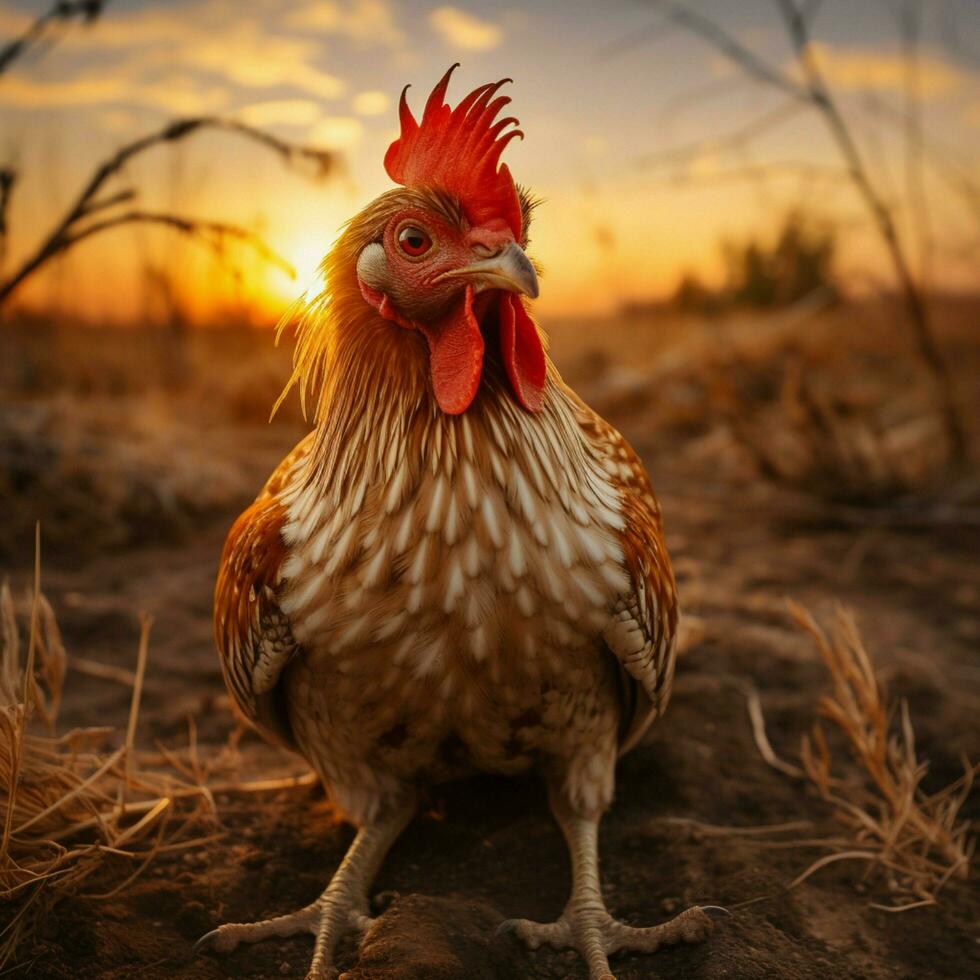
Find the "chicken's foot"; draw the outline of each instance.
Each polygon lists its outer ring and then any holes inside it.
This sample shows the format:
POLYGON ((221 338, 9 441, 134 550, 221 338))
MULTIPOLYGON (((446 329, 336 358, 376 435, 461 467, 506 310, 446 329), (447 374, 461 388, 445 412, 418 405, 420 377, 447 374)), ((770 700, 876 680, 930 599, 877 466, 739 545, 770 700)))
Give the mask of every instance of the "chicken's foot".
POLYGON ((619 922, 608 913, 600 890, 597 847, 598 819, 575 815, 553 799, 553 809, 567 841, 571 857, 573 881, 571 896, 560 918, 553 923, 539 923, 522 919, 506 920, 499 929, 514 933, 533 950, 543 944, 577 950, 587 964, 590 980, 615 980, 609 966, 608 956, 619 951, 654 952, 662 947, 683 942, 693 943, 705 940, 711 931, 713 916, 729 914, 717 906, 693 906, 666 922, 656 926, 641 928, 619 922))
POLYGON ((287 937, 308 931, 316 937, 313 956, 306 980, 330 980, 338 974, 333 964, 334 951, 341 937, 350 930, 362 934, 373 921, 368 914, 368 890, 387 852, 412 817, 415 801, 406 801, 360 829, 325 891, 316 901, 296 912, 257 922, 224 924, 202 937, 194 947, 199 950, 210 948, 217 952, 229 952, 241 943, 252 943, 274 937, 287 937))

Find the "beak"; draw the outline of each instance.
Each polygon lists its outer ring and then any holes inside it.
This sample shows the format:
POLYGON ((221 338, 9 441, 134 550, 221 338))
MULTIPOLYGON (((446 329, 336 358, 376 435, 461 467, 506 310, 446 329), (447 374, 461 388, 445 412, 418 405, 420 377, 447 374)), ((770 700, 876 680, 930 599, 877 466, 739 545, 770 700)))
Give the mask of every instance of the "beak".
POLYGON ((533 265, 522 248, 515 242, 509 242, 501 252, 489 258, 479 260, 463 267, 446 272, 439 278, 460 277, 467 277, 473 280, 477 292, 489 288, 497 288, 522 294, 534 299, 539 295, 539 289, 537 275, 533 265))

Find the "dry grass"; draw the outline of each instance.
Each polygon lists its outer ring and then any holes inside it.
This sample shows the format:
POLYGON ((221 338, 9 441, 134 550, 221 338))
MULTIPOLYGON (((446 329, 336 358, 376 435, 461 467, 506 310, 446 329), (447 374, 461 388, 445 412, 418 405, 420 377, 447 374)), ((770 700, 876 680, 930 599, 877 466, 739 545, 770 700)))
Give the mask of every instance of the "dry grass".
POLYGON ((77 729, 58 736, 56 725, 68 660, 51 607, 41 592, 37 570, 30 608, 26 662, 21 664, 21 632, 9 586, 0 586, 0 787, 0 817, 3 829, 0 844, 0 898, 15 910, 0 934, 0 969, 7 965, 35 922, 61 896, 81 893, 83 884, 110 859, 129 865, 126 877, 109 895, 134 880, 159 853, 198 846, 210 837, 192 836, 192 831, 213 816, 209 791, 170 769, 148 769, 133 749, 151 622, 143 617, 130 720, 123 745, 111 749, 113 729, 102 727, 77 729), (190 797, 194 803, 176 814, 175 800, 190 797))
POLYGON ((151 620, 143 616, 127 726, 123 733, 108 727, 90 727, 57 734, 57 717, 69 660, 51 606, 41 592, 37 568, 32 594, 26 604, 29 609, 26 657, 22 664, 22 631, 9 585, 0 585, 0 901, 13 911, 0 931, 0 970, 11 964, 18 947, 57 900, 71 893, 93 901, 107 898, 126 888, 158 855, 205 846, 219 837, 212 792, 270 792, 312 784, 312 776, 241 783, 234 779, 217 782, 213 776, 234 770, 236 754, 232 744, 206 761, 199 757, 192 724, 187 747, 177 751, 158 745, 156 752, 140 752, 135 747, 143 678, 148 657, 151 620))
POLYGON ((767 763, 787 775, 806 779, 832 808, 834 817, 847 831, 842 837, 768 842, 773 847, 819 846, 831 851, 814 862, 789 885, 793 888, 824 867, 840 861, 862 861, 884 884, 891 900, 871 906, 892 913, 935 904, 943 887, 955 876, 966 880, 975 844, 969 823, 959 817, 980 766, 964 761, 964 776, 932 795, 921 788, 929 766, 917 755, 913 727, 906 702, 889 703, 851 613, 838 606, 829 636, 805 609, 791 602, 792 618, 811 638, 828 671, 832 689, 817 701, 818 717, 801 743, 801 767, 783 760, 774 752, 767 738, 757 694, 749 697, 749 710, 757 746, 767 763), (843 738, 857 766, 857 773, 839 774, 846 768, 835 756, 821 720, 829 721, 843 738))
POLYGON ((268 427, 269 410, 288 375, 288 355, 273 348, 270 330, 193 330, 181 345, 157 331, 46 325, 33 330, 8 326, 9 357, 0 357, 0 493, 6 507, 0 527, 0 561, 16 562, 24 554, 36 519, 43 521, 48 554, 78 558, 100 550, 177 540, 245 506, 268 471, 260 453, 268 451, 269 468, 304 431, 291 400, 275 427, 268 427))
MULTIPOLYGON (((794 510, 819 519, 866 520, 895 525, 976 522, 977 468, 952 469, 950 446, 932 393, 908 348, 895 336, 893 308, 881 300, 831 307, 807 299, 786 309, 763 314, 739 312, 713 319, 682 316, 668 309, 601 324, 571 321, 555 330, 553 346, 566 377, 595 406, 635 438, 666 454, 665 439, 676 440, 676 451, 701 460, 740 485, 775 484, 795 492, 781 497, 794 510)), ((944 345, 950 350, 963 380, 976 365, 976 349, 968 324, 976 324, 976 299, 941 304, 944 345)), ((971 396, 970 407, 976 415, 977 401, 971 396)))
POLYGON ((224 430, 201 427, 195 432, 192 421, 171 414, 166 403, 148 398, 141 404, 61 399, 46 403, 8 405, 0 415, 0 495, 7 505, 0 531, 0 555, 11 560, 23 552, 37 518, 43 520, 47 544, 57 552, 69 549, 73 557, 100 548, 122 547, 177 539, 249 498, 243 464, 235 458, 224 430))
MULTIPOLYGON (((146 325, 132 328, 95 326, 51 320, 5 323, 5 339, 10 355, 0 361, 0 388, 13 403, 59 398, 74 401, 145 401, 148 395, 164 395, 168 403, 187 409, 208 424, 240 422, 265 427, 269 418, 269 411, 291 370, 289 347, 274 347, 274 330, 248 326, 186 327, 179 331, 146 325)), ((288 402, 279 418, 295 422, 301 418, 298 403, 288 402)), ((234 320, 241 325, 244 314, 234 320)))
POLYGON ((824 371, 823 386, 814 382, 812 367, 800 356, 786 360, 778 395, 770 403, 761 398, 732 398, 727 422, 739 446, 750 456, 761 474, 777 483, 787 485, 829 501, 861 505, 874 505, 933 494, 950 466, 950 448, 943 431, 942 418, 910 390, 877 391, 872 384, 851 383, 846 391, 840 388, 841 373, 824 371))

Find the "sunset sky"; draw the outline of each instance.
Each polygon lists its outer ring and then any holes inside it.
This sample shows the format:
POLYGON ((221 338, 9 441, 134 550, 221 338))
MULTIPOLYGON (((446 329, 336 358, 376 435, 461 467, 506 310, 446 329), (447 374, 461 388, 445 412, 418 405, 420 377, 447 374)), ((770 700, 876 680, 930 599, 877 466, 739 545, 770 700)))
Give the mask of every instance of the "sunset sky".
MULTIPOLYGON (((266 153, 230 135, 206 135, 154 151, 117 187, 136 186, 146 207, 241 223, 258 230, 301 271, 297 282, 243 253, 238 283, 199 247, 156 229, 125 229, 86 244, 18 294, 18 303, 53 306, 97 320, 128 320, 152 313, 163 281, 172 285, 185 309, 202 319, 235 297, 271 318, 302 289, 343 221, 390 184, 382 168, 384 150, 395 134, 397 94, 407 81, 415 109, 451 62, 461 61, 449 98, 455 101, 477 84, 506 75, 526 139, 505 154, 514 176, 544 199, 532 229, 532 250, 546 270, 539 307, 543 314, 604 313, 625 301, 667 294, 686 267, 717 276, 719 239, 770 230, 778 216, 797 201, 847 229, 843 262, 857 284, 880 284, 886 268, 857 201, 833 173, 800 178, 796 164, 840 165, 821 123, 806 107, 779 113, 786 96, 748 79, 713 50, 680 30, 658 31, 657 5, 634 1, 435 4, 381 0, 275 2, 271 0, 117 0, 92 27, 73 26, 0 77, 0 161, 21 173, 11 209, 7 271, 32 248, 96 164, 117 146, 180 115, 221 114, 267 128, 283 137, 335 148, 345 159, 345 175, 323 185, 287 171, 266 153), (777 119, 744 152, 730 152, 710 142, 769 115, 777 119), (764 185, 732 173, 761 165, 770 169, 764 185)), ((950 170, 980 179, 980 4, 970 0, 926 0, 919 74, 928 137, 944 169, 926 169, 936 283, 961 288, 977 284, 978 216, 950 189, 950 170)), ((893 201, 906 192, 901 116, 904 74, 895 11, 904 0, 825 0, 814 25, 818 58, 850 116, 861 124, 863 150, 893 201)), ((792 72, 790 48, 770 0, 711 1, 691 5, 717 20, 772 66, 792 72)), ((0 2, 0 38, 11 38, 48 5, 47 0, 0 2)))

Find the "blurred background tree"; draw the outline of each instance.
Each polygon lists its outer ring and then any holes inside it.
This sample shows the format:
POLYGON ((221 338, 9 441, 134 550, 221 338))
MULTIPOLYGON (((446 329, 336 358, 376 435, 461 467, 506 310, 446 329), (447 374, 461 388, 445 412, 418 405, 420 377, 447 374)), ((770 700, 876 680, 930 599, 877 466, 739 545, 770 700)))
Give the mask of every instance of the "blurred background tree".
MULTIPOLYGON (((962 471, 969 452, 968 428, 956 384, 938 341, 929 300, 928 279, 934 248, 923 175, 926 161, 944 154, 928 140, 923 121, 920 51, 923 6, 921 0, 886 0, 885 6, 893 16, 903 53, 903 106, 897 111, 873 96, 869 101, 873 112, 898 122, 904 137, 906 182, 903 196, 889 192, 887 171, 873 164, 878 151, 873 130, 845 112, 839 92, 835 89, 812 31, 824 5, 823 0, 771 0, 776 23, 782 25, 792 56, 788 64, 774 63, 724 22, 705 13, 699 5, 672 0, 650 0, 649 7, 663 17, 632 37, 623 39, 613 50, 659 41, 679 29, 701 40, 747 79, 780 95, 784 102, 723 137, 713 133, 692 148, 720 150, 736 157, 742 176, 763 183, 789 169, 808 179, 824 168, 809 161, 759 164, 750 153, 761 134, 802 110, 809 111, 832 141, 842 168, 840 176, 846 181, 874 229, 887 257, 917 356, 929 379, 941 418, 951 466, 962 471), (912 216, 903 230, 900 209, 912 216)), ((768 308, 829 274, 834 252, 833 239, 815 240, 798 217, 790 216, 770 253, 756 242, 725 248, 729 294, 747 305, 768 308)), ((972 209, 978 206, 980 187, 972 174, 939 162, 937 170, 972 209)), ((691 281, 683 285, 687 302, 698 293, 691 281)), ((661 161, 676 162, 677 150, 659 154, 661 161)))
POLYGON ((812 296, 818 296, 827 304, 838 301, 843 293, 835 266, 837 234, 831 226, 808 217, 800 210, 792 210, 786 215, 774 234, 767 237, 754 235, 742 241, 726 240, 721 247, 725 270, 723 281, 715 288, 706 285, 692 269, 684 273, 672 299, 674 306, 689 312, 716 313, 735 307, 769 310, 785 307, 812 296))

